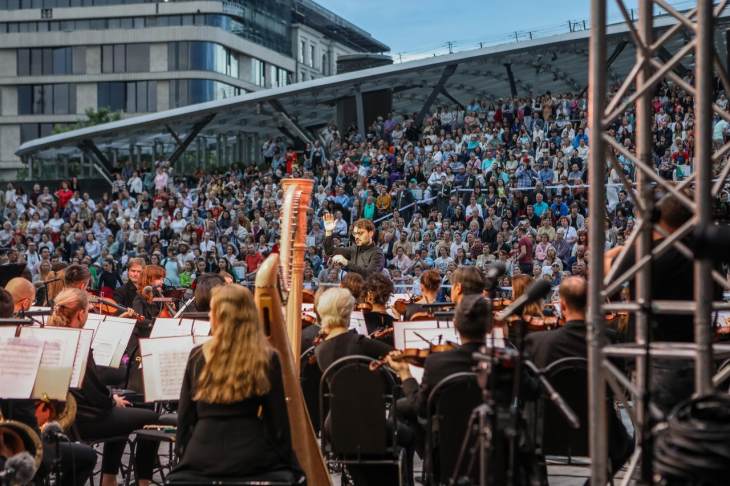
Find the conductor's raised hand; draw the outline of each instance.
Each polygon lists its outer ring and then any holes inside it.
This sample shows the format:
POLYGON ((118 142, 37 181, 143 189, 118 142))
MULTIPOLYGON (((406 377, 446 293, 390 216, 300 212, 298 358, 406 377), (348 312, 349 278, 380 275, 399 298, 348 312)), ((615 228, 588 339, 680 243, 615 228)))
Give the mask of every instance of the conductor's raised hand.
POLYGON ((335 228, 335 219, 333 215, 328 212, 324 214, 323 218, 325 234, 328 236, 332 234, 335 228))

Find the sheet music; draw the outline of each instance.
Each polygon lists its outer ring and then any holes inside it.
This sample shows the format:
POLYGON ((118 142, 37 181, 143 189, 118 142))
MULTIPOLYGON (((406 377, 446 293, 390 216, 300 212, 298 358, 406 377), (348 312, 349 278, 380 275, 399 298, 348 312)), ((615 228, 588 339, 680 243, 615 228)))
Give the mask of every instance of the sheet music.
POLYGON ((94 359, 97 365, 104 366, 119 367, 121 359, 131 335, 135 327, 135 321, 124 319, 123 321, 117 319, 111 320, 107 319, 100 324, 97 329, 92 342, 92 348, 94 359))
POLYGON ((136 324, 137 320, 132 318, 126 318, 115 316, 105 316, 104 322, 112 322, 126 324, 136 324))
POLYGON ((31 398, 40 399, 47 395, 50 399, 65 400, 71 379, 81 330, 77 329, 48 327, 44 328, 24 327, 21 331, 21 337, 30 337, 44 342, 44 346, 38 373, 31 398))
POLYGON ((209 321, 195 320, 193 327, 193 336, 203 337, 211 335, 211 325, 209 321))
POLYGON ((209 335, 203 336, 194 335, 193 338, 195 346, 200 345, 212 339, 212 336, 209 335))
POLYGON ((2 366, 0 366, 0 398, 9 399, 30 399, 35 384, 44 348, 43 342, 32 338, 19 338, 11 337, 6 339, 0 338, 0 356, 2 356, 2 366))
POLYGON ((145 400, 146 402, 178 400, 180 395, 185 370, 190 352, 195 345, 193 336, 179 336, 160 338, 140 339, 145 400))
POLYGON ((192 319, 166 318, 156 318, 152 330, 150 334, 150 338, 154 338, 169 337, 191 335, 194 322, 192 319))
POLYGON ((349 329, 355 329, 358 333, 367 337, 368 333, 367 328, 363 312, 359 311, 353 311, 351 314, 350 324, 349 329))
POLYGON ((90 349, 94 334, 94 331, 89 329, 80 329, 79 339, 76 351, 70 385, 69 388, 81 388, 85 374, 90 349))
POLYGON ((9 325, 7 326, 0 326, 0 339, 3 339, 14 338, 17 330, 17 325, 9 325))
POLYGON ((83 327, 84 330, 91 330, 93 335, 95 335, 96 331, 103 320, 89 319, 87 319, 87 320, 83 327))

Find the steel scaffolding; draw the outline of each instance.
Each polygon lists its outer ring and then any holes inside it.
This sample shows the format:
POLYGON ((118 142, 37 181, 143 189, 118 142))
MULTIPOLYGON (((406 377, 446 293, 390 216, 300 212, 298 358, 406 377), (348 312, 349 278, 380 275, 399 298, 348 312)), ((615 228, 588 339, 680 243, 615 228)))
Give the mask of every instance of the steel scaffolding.
POLYGON ((714 19, 726 8, 727 0, 713 6, 713 0, 698 0, 696 8, 686 12, 678 12, 665 0, 641 0, 638 19, 633 18, 622 0, 615 0, 637 52, 635 64, 618 89, 610 93, 606 82, 607 0, 592 0, 589 72, 589 109, 590 149, 589 160, 590 210, 589 229, 590 265, 588 311, 589 404, 591 469, 592 485, 607 484, 607 476, 606 385, 616 392, 629 392, 633 406, 629 411, 637 432, 637 446, 623 484, 632 483, 637 467, 641 483, 652 484, 651 455, 642 453, 642 448, 652 447, 651 435, 645 426, 661 419, 661 411, 646 399, 648 361, 655 358, 693 360, 695 365, 695 389, 697 396, 713 392, 714 359, 730 356, 730 345, 713 344, 711 313, 728 305, 713 301, 713 282, 730 289, 724 276, 713 269, 713 261, 696 254, 681 241, 695 228, 712 224, 712 200, 722 189, 730 168, 730 163, 723 165, 713 185, 713 164, 719 164, 730 150, 730 142, 712 152, 713 113, 730 122, 730 114, 711 101, 715 76, 721 81, 726 93, 730 95, 730 79, 713 45, 714 19), (695 102, 694 120, 695 150, 693 174, 679 184, 665 180, 656 173, 652 159, 652 97, 655 87, 663 80, 670 81, 692 96, 695 102), (605 248, 605 225, 602 210, 606 204, 605 176, 607 167, 613 168, 619 175, 638 212, 636 227, 608 273, 604 273, 603 252, 594 249, 605 248), (691 301, 651 301, 651 262, 672 247, 694 262, 695 293, 691 301), (693 216, 686 224, 653 246, 652 233, 663 230, 654 222, 654 186, 674 196, 692 212, 693 216), (650 343, 649 319, 652 314, 694 314, 694 343, 650 343), (603 315, 608 311, 625 311, 635 314, 636 343, 606 346, 603 315), (608 134, 608 125, 633 106, 636 119, 636 154, 608 134), (631 279, 635 279, 635 301, 605 305, 606 300, 631 279), (654 8, 664 11, 677 21, 654 39, 654 8), (608 360, 612 357, 635 359, 635 377, 633 381, 608 360), (661 54, 668 39, 681 34, 686 36, 687 42, 669 58, 661 54), (674 70, 682 60, 694 55, 694 77, 685 80, 674 70), (618 160, 619 155, 632 163, 637 170, 636 191, 618 160), (616 270, 633 246, 635 264, 620 276, 616 270), (682 190, 693 186, 693 197, 682 190))

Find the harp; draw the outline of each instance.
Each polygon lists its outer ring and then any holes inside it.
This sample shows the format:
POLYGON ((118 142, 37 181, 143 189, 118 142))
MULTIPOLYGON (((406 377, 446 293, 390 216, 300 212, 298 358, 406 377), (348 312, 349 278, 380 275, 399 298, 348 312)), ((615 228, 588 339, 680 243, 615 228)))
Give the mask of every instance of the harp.
POLYGON ((297 373, 299 372, 299 351, 301 336, 301 307, 303 296, 303 281, 304 259, 306 248, 307 222, 307 211, 310 203, 313 186, 313 179, 292 179, 282 179, 282 188, 284 192, 280 226, 281 231, 280 252, 280 287, 282 295, 286 300, 286 327, 297 373))
POLYGON ((272 344, 281 357, 284 386, 293 447, 298 460, 307 477, 307 483, 314 485, 332 485, 330 480, 305 403, 299 379, 299 350, 301 330, 301 310, 304 257, 306 230, 306 213, 313 184, 312 180, 290 179, 283 182, 285 193, 282 216, 282 236, 280 246, 281 256, 272 253, 260 266, 256 275, 254 296, 260 319, 272 344), (281 294, 287 297, 286 321, 282 308, 281 294))

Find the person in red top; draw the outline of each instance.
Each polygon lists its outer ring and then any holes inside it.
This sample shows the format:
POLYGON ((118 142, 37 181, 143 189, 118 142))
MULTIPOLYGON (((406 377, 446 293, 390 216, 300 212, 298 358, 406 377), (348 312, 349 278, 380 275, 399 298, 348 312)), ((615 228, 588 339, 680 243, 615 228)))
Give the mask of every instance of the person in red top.
POLYGON ((297 164, 297 154, 291 147, 286 154, 286 170, 287 174, 291 174, 294 168, 297 164))
POLYGON ((73 191, 69 189, 67 181, 61 181, 61 186, 55 193, 56 198, 57 196, 59 208, 64 209, 69 201, 73 196, 73 191))
POLYGON ((246 265, 248 274, 249 273, 256 271, 264 259, 261 253, 257 252, 254 245, 248 245, 247 250, 247 254, 245 258, 246 265))
POLYGON ((526 229, 521 225, 518 230, 519 241, 518 242, 518 261, 521 272, 528 275, 532 272, 533 262, 533 244, 531 239, 527 234, 526 229))

